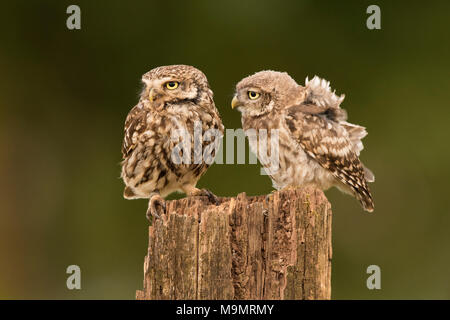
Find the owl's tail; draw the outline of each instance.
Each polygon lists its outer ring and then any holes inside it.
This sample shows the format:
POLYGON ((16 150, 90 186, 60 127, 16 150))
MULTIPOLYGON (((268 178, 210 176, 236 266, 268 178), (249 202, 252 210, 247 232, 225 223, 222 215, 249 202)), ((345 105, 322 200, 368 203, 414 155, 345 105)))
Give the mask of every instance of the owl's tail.
POLYGON ((356 186, 353 190, 355 193, 356 198, 359 200, 364 210, 368 212, 372 212, 374 209, 374 203, 372 195, 367 185, 367 183, 366 183, 362 186, 356 186))

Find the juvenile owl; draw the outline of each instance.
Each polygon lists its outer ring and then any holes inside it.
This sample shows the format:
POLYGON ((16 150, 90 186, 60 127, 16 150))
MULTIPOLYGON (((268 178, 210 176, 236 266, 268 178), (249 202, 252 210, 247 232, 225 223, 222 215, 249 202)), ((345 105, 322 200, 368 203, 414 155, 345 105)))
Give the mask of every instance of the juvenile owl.
POLYGON ((324 190, 334 186, 344 192, 354 195, 360 202, 364 210, 371 212, 374 208, 373 198, 368 187, 368 182, 374 182, 374 174, 361 163, 358 157, 363 147, 361 140, 367 133, 364 127, 346 122, 347 113, 339 107, 345 95, 338 96, 330 90, 329 82, 315 76, 310 82, 306 78, 305 86, 298 85, 287 73, 271 71, 261 71, 240 81, 236 87, 236 93, 232 101, 232 108, 236 108, 242 113, 242 126, 248 137, 252 151, 257 154, 267 173, 271 178, 275 189, 312 185, 324 190), (277 138, 278 165, 276 169, 269 168, 272 164, 268 163, 267 156, 263 162, 260 154, 263 146, 268 154, 275 151, 268 145, 272 136, 277 138), (262 140, 259 134, 257 139, 250 139, 250 129, 267 132, 267 140, 262 140))
POLYGON ((142 79, 144 86, 138 103, 129 113, 125 121, 124 136, 122 151, 123 158, 121 176, 125 184, 124 197, 127 199, 150 198, 146 218, 157 217, 165 211, 164 197, 176 191, 183 192, 190 196, 206 195, 212 200, 216 200, 215 196, 208 190, 196 188, 197 182, 206 171, 211 163, 211 159, 203 157, 205 149, 210 151, 210 155, 214 157, 220 138, 217 134, 211 134, 203 139, 204 132, 215 132, 223 135, 223 127, 220 117, 213 100, 213 93, 209 86, 206 76, 199 70, 191 66, 183 65, 173 65, 155 68, 143 75, 142 79), (194 132, 197 139, 194 142, 194 132))

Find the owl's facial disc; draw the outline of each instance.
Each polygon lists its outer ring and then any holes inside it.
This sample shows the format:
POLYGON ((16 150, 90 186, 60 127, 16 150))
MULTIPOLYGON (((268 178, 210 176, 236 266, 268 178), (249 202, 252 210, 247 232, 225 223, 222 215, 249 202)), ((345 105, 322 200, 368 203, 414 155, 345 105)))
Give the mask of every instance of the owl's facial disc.
POLYGON ((153 80, 143 80, 146 84, 146 89, 143 95, 144 99, 149 101, 154 108, 161 109, 169 103, 175 104, 180 101, 195 98, 197 94, 197 88, 188 80, 183 81, 175 78, 169 77, 165 77, 165 78, 153 80))
POLYGON ((169 95, 168 92, 177 90, 179 88, 180 82, 178 81, 168 81, 162 84, 157 84, 156 86, 152 86, 150 89, 148 96, 148 97, 151 103, 159 99, 169 95))
POLYGON ((256 89, 249 89, 244 96, 241 92, 236 94, 233 98, 231 103, 232 109, 234 109, 241 106, 245 106, 245 105, 250 103, 253 101, 257 100, 261 97, 261 93, 256 89), (250 101, 245 101, 248 100, 250 101))
POLYGON ((233 99, 231 105, 233 110, 237 108, 242 114, 253 116, 258 116, 266 113, 270 111, 272 106, 271 101, 271 97, 269 93, 265 92, 258 88, 252 87, 245 87, 239 89, 233 99))

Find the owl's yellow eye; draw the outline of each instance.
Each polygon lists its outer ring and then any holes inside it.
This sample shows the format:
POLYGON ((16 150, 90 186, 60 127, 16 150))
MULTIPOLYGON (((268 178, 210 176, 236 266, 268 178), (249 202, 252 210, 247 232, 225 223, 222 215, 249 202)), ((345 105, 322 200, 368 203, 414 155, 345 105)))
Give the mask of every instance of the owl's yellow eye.
POLYGON ((248 97, 252 100, 258 99, 257 98, 261 95, 257 92, 253 91, 248 91, 248 97))
POLYGON ((166 88, 170 90, 174 90, 174 89, 178 88, 179 84, 179 82, 175 81, 170 81, 165 84, 166 88))

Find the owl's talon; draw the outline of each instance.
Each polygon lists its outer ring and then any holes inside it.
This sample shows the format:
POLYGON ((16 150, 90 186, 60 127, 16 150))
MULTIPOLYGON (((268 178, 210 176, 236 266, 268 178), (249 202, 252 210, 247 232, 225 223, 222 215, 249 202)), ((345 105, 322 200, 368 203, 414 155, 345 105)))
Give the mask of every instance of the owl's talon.
POLYGON ((198 189, 196 188, 192 191, 186 193, 190 196, 205 196, 208 198, 209 202, 214 204, 219 206, 220 202, 219 198, 210 191, 206 189, 198 189))
POLYGON ((160 219, 160 216, 156 213, 152 213, 150 209, 148 209, 146 213, 146 217, 150 224, 151 226, 154 218, 156 219, 160 219))
POLYGON ((208 200, 212 203, 219 206, 220 202, 219 198, 210 191, 206 189, 201 190, 203 191, 208 198, 208 200))
POLYGON ((146 216, 150 223, 153 221, 153 218, 160 219, 162 214, 165 214, 166 210, 166 204, 164 200, 159 194, 155 194, 150 197, 148 209, 147 208, 146 216))

